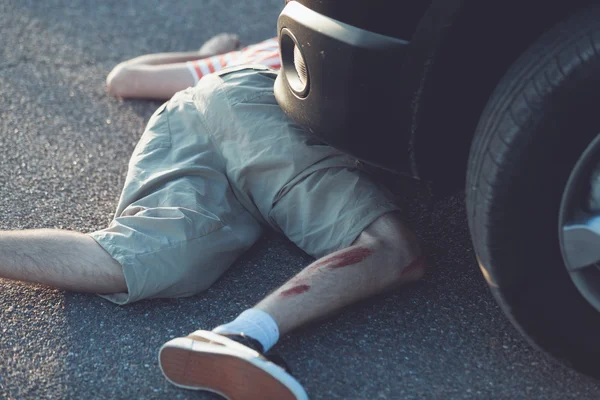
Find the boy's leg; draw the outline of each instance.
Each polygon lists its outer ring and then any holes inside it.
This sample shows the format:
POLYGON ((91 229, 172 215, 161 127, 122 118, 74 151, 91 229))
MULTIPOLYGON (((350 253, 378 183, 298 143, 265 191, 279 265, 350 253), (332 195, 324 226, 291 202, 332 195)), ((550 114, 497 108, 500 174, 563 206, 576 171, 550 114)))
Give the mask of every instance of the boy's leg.
POLYGON ((281 287, 272 293, 250 310, 245 312, 233 322, 216 328, 213 332, 225 334, 243 334, 259 341, 265 351, 272 347, 280 336, 310 322, 324 318, 356 302, 421 278, 425 269, 425 259, 421 252, 417 238, 401 221, 397 213, 389 212, 378 218, 361 233, 359 237, 351 246, 319 259, 307 267, 281 287))
POLYGON ((389 213, 380 217, 362 232, 358 239, 349 247, 322 258, 310 265, 289 281, 258 304, 255 308, 264 311, 275 319, 281 336, 305 324, 328 316, 356 302, 399 286, 419 279, 423 276, 425 269, 425 260, 422 254, 416 237, 401 221, 396 213, 389 213))
POLYGON ((122 292, 126 291, 125 278, 120 264, 113 259, 110 255, 89 236, 76 232, 45 229, 43 230, 12 231, 0 232, 0 278, 5 278, 22 281, 44 284, 71 291, 99 293, 104 294, 122 292))
POLYGON ((209 136, 197 122, 197 111, 190 93, 183 92, 159 108, 151 118, 130 160, 128 173, 114 219, 108 228, 86 235, 70 231, 40 230, 13 232, 0 232, 0 277, 46 284, 69 290, 97 293, 116 303, 122 304, 152 297, 179 297, 193 295, 207 288, 246 250, 258 239, 261 233, 261 226, 237 201, 222 170, 219 159, 209 136))
POLYGON ((286 372, 264 357, 264 352, 277 341, 279 336, 312 321, 324 318, 356 302, 421 278, 425 269, 425 259, 422 254, 416 237, 400 220, 395 213, 387 213, 379 218, 363 231, 358 239, 349 247, 317 260, 250 310, 245 311, 237 319, 210 332, 198 331, 185 338, 174 339, 163 346, 159 357, 162 371, 171 382, 183 388, 212 390, 232 398, 251 399, 260 394, 262 399, 306 400, 306 394, 300 385, 286 372))

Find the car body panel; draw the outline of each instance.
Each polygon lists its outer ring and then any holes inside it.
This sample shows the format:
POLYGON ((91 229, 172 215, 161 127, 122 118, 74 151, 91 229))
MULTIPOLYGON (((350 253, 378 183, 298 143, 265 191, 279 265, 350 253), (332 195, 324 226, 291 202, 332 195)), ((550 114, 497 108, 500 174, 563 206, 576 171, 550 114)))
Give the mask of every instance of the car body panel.
POLYGON ((395 104, 393 91, 389 90, 395 70, 402 61, 407 42, 403 40, 360 29, 326 17, 296 2, 290 2, 281 15, 278 25, 282 63, 282 70, 277 79, 275 89, 278 102, 295 120, 323 140, 365 161, 377 160, 377 165, 386 167, 398 160, 397 148, 405 147, 407 138, 392 134, 395 130, 393 115, 395 104), (301 52, 308 68, 301 80, 294 64, 294 47, 301 52), (376 66, 372 65, 376 59, 382 61, 376 66), (300 81, 308 83, 306 91, 300 81), (394 140, 394 146, 389 145, 390 140, 394 140))
MULTIPOLYGON (((368 50, 369 58, 365 59, 358 53, 353 57, 343 57, 336 61, 337 48, 326 40, 319 40, 320 30, 318 24, 312 27, 300 24, 289 29, 295 36, 311 37, 311 48, 299 40, 304 56, 314 59, 321 51, 329 55, 329 79, 339 79, 327 89, 302 99, 286 96, 286 82, 277 82, 276 95, 285 112, 326 142, 347 152, 364 161, 395 172, 430 181, 441 191, 452 190, 463 185, 470 143, 481 113, 492 91, 515 59, 545 31, 578 8, 590 4, 590 0, 551 2, 532 0, 479 1, 475 0, 435 0, 431 2, 405 2, 413 21, 404 20, 405 31, 378 29, 378 34, 388 34, 397 39, 412 29, 406 45, 393 57, 368 50), (350 109, 329 115, 339 120, 335 123, 327 123, 327 104, 344 104, 350 109), (351 81, 352 71, 365 70, 369 72, 358 81, 351 81), (340 113, 349 116, 345 122, 339 122, 340 113), (349 88, 333 90, 345 83, 349 88), (354 102, 347 102, 349 94, 354 96, 354 102), (342 77, 336 78, 333 71, 337 71, 342 77)), ((364 30, 374 24, 372 15, 368 18, 351 17, 333 10, 345 7, 341 2, 299 0, 301 4, 315 11, 344 18, 364 30)), ((278 29, 293 25, 294 13, 283 11, 278 29)), ((369 8, 371 2, 349 2, 355 15, 363 7, 369 8)), ((404 5, 394 4, 390 12, 400 14, 404 5)), ((316 69, 306 64, 312 76, 316 69)), ((383 21, 388 24, 392 23, 388 15, 383 21)), ((289 4, 285 9, 293 11, 294 5, 289 4)), ((375 3, 376 9, 384 3, 375 3)))

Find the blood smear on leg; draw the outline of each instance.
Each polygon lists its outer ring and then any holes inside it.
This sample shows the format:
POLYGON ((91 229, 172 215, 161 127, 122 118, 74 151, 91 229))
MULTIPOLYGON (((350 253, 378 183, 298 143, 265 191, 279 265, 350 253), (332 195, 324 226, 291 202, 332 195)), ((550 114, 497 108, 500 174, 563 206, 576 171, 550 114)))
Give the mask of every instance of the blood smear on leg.
POLYGON ((426 263, 426 257, 424 256, 419 256, 418 258, 414 260, 403 269, 400 275, 400 276, 404 276, 416 271, 417 271, 425 267, 426 263))
POLYGON ((311 286, 305 285, 298 285, 286 290, 280 293, 282 294, 279 295, 286 297, 292 295, 297 295, 305 292, 309 290, 311 286))
POLYGON ((359 263, 363 261, 367 258, 374 253, 372 249, 360 247, 341 252, 319 263, 318 262, 319 266, 324 265, 331 269, 342 268, 359 263))

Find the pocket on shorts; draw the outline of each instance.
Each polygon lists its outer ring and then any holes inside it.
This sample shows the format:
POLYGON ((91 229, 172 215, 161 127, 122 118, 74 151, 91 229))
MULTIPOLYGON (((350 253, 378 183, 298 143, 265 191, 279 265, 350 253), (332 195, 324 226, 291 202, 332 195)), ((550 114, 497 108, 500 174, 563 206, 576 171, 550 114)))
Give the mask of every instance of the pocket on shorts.
POLYGON ((167 109, 168 102, 166 102, 156 110, 150 119, 142 136, 136 146, 134 153, 137 154, 143 154, 161 148, 171 148, 171 135, 169 127, 169 119, 167 109))

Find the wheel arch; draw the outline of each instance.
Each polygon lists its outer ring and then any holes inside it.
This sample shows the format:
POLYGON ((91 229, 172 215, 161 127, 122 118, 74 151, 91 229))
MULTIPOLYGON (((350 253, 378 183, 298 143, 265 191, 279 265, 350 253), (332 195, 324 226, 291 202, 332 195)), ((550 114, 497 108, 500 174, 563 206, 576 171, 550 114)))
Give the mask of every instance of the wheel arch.
POLYGON ((432 182, 435 192, 446 193, 464 187, 468 155, 472 139, 481 114, 492 92, 509 67, 540 35, 578 9, 594 2, 590 0, 547 2, 540 0, 497 0, 484 2, 477 0, 435 0, 420 22, 411 41, 411 48, 402 70, 404 80, 401 84, 411 115, 404 119, 409 123, 410 139, 409 147, 414 175, 432 182))

